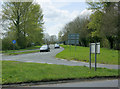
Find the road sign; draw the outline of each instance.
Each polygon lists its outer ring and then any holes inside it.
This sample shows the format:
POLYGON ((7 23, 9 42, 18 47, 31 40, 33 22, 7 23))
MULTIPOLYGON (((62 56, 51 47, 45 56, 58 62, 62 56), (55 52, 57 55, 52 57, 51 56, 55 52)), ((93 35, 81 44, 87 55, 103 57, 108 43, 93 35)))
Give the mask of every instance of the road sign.
POLYGON ((68 44, 71 45, 75 45, 79 44, 79 34, 75 33, 73 34, 68 34, 68 44))
POLYGON ((75 33, 77 34, 73 33, 75 34, 68 34, 68 40, 79 40, 79 34, 75 33))
POLYGON ((13 40, 12 43, 15 44, 16 42, 16 40, 13 40))
POLYGON ((68 44, 70 45, 74 45, 74 44, 78 45, 79 44, 79 40, 68 40, 68 44))

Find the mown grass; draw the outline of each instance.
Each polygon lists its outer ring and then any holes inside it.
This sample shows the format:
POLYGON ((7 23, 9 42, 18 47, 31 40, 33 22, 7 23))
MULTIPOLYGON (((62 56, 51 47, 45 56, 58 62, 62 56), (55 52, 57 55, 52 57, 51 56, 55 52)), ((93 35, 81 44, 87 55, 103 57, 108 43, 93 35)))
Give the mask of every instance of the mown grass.
POLYGON ((25 49, 14 50, 10 50, 2 51, 2 53, 4 53, 6 55, 14 55, 23 54, 30 53, 39 52, 39 50, 35 50, 33 49, 38 49, 42 46, 31 46, 33 47, 29 47, 25 49), (20 51, 24 51, 25 52, 20 52, 20 51))
MULTIPOLYGON (((60 58, 70 60, 77 60, 78 61, 89 62, 89 47, 85 47, 77 46, 76 49, 76 53, 75 50, 75 46, 71 46, 71 50, 69 45, 60 45, 66 49, 60 53, 55 56, 58 58, 60 58)), ((113 50, 105 48, 101 48, 100 50, 100 54, 97 54, 97 63, 106 64, 116 64, 117 66, 118 62, 118 50, 113 50)), ((91 60, 93 64, 95 60, 95 57, 93 53, 91 58, 93 59, 91 60)))
POLYGON ((33 51, 29 51, 21 52, 11 53, 7 53, 4 55, 15 55, 24 54, 31 53, 40 52, 40 50, 34 50, 33 51))
POLYGON ((118 75, 118 70, 113 69, 99 68, 98 67, 97 72, 96 70, 95 72, 93 67, 91 71, 88 67, 83 66, 85 67, 79 66, 71 66, 61 65, 49 64, 33 63, 28 63, 13 61, 2 61, 2 84, 17 83, 27 82, 44 81, 56 80, 63 79, 76 79, 80 78, 84 79, 89 78, 99 77, 112 76, 117 77, 118 75))
MULTIPOLYGON (((30 50, 34 49, 38 49, 42 46, 31 46, 33 47, 29 47, 24 49, 14 50, 14 51, 14 52, 21 51, 30 50)), ((3 50, 2 53, 12 53, 13 51, 13 50, 3 50)))

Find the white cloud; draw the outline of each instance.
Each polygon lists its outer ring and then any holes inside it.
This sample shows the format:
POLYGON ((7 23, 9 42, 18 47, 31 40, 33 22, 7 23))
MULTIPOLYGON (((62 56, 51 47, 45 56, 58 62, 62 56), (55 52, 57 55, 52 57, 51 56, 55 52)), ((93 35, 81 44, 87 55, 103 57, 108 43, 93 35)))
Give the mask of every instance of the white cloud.
POLYGON ((61 23, 57 24, 54 26, 55 25, 51 26, 50 27, 50 28, 46 30, 48 34, 49 33, 51 35, 57 35, 58 33, 61 29, 61 27, 65 24, 59 24, 61 23))
MULTIPOLYGON (((40 2, 51 2, 49 1, 54 2, 86 2, 86 0, 40 0, 40 2)), ((94 1, 92 0, 87 0, 90 1, 94 1)), ((38 0, 34 0, 36 1, 38 0)), ((96 0, 98 1, 100 0, 96 0)))
MULTIPOLYGON (((54 7, 57 6, 57 4, 58 4, 60 8, 61 6, 59 5, 65 6, 63 5, 67 5, 67 3, 63 4, 62 4, 56 3, 56 5, 55 4, 54 2, 54 6, 51 0, 47 0, 47 2, 41 2, 38 0, 35 1, 40 4, 42 9, 43 9, 44 19, 45 25, 44 23, 45 31, 46 32, 50 35, 58 35, 58 32, 62 29, 65 24, 71 21, 76 17, 79 15, 82 15, 87 13, 89 12, 91 12, 86 9, 80 13, 80 12, 79 10, 75 10, 71 12, 68 10, 63 9, 65 10, 62 9, 62 10, 58 8, 54 7)), ((68 3, 70 3, 69 1, 68 3)))
POLYGON ((92 14, 92 10, 84 9, 86 10, 84 10, 79 14, 83 16, 88 16, 92 14))

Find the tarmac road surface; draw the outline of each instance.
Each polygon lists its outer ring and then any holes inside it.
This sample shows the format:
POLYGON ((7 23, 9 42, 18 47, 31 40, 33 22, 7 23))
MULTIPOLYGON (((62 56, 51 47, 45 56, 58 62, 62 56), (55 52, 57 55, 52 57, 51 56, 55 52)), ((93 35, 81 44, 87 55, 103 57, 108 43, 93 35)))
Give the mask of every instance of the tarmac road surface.
POLYGON ((52 84, 38 85, 33 85, 28 87, 118 87, 118 80, 116 79, 112 80, 95 80, 85 81, 81 81, 77 82, 79 81, 75 82, 64 83, 52 84))
MULTIPOLYGON (((68 61, 64 59, 61 59, 55 58, 55 55, 64 50, 65 49, 61 47, 60 49, 54 49, 54 45, 50 45, 51 51, 49 52, 42 52, 32 53, 26 54, 14 55, 10 56, 2 55, 2 60, 9 60, 16 61, 27 62, 42 63, 55 64, 62 65, 77 66, 88 66, 89 68, 89 63, 84 62, 72 61, 68 61)), ((97 67, 103 67, 111 69, 118 69, 118 65, 114 65, 102 64, 97 64, 97 67)), ((92 67, 94 67, 94 63, 92 63, 92 67)))

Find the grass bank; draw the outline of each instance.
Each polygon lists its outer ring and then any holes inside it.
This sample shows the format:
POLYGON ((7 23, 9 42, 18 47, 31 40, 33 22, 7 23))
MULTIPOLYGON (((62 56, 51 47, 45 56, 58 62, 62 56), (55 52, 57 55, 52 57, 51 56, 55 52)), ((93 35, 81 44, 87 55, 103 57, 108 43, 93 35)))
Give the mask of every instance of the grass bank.
MULTIPOLYGON (((60 45, 66 49, 64 50, 60 53, 55 56, 58 58, 60 58, 70 60, 74 60, 86 62, 89 62, 89 47, 85 47, 77 46, 76 48, 76 52, 75 50, 75 46, 71 46, 71 49, 69 45, 60 45)), ((118 50, 113 50, 105 48, 101 48, 100 50, 100 54, 97 55, 97 63, 106 64, 116 64, 117 66, 118 62, 118 50)), ((94 59, 94 55, 93 53, 91 59, 92 57, 92 63, 94 63, 95 57, 94 59)))
POLYGON ((79 79, 83 78, 82 79, 98 77, 113 76, 118 76, 118 70, 113 69, 99 68, 98 68, 96 72, 95 72, 93 67, 90 71, 88 67, 76 66, 57 65, 53 64, 49 64, 33 63, 28 63, 13 61, 2 61, 2 84, 17 83, 27 82, 44 81, 56 80, 63 79, 79 79))
POLYGON ((14 50, 10 50, 2 51, 2 53, 4 53, 6 55, 14 55, 23 54, 30 53, 39 52, 39 50, 34 50, 37 49, 38 49, 42 46, 31 46, 33 47, 29 47, 25 49, 14 50))
POLYGON ((40 52, 40 50, 32 50, 34 51, 29 51, 21 52, 17 52, 11 53, 13 52, 9 53, 5 53, 5 55, 15 55, 24 54, 31 53, 40 52))

